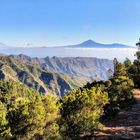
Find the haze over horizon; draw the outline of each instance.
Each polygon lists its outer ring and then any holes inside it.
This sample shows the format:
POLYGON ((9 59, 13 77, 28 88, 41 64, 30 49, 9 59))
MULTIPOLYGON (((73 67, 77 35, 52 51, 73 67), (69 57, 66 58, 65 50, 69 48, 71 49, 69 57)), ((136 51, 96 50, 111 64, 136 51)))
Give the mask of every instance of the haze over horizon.
POLYGON ((13 46, 27 46, 25 47, 34 46, 58 46, 76 44, 84 41, 90 39, 104 44, 119 43, 125 44, 129 45, 134 46, 137 41, 139 37, 140 23, 140 14, 139 10, 140 0, 119 0, 115 1, 109 0, 105 1, 99 0, 63 0, 60 1, 56 0, 39 0, 41 1, 33 0, 23 0, 19 1, 15 0, 5 0, 0 2, 0 31, 0 42, 13 46))
POLYGON ((134 54, 136 53, 137 49, 136 47, 129 46, 122 44, 114 43, 116 44, 106 44, 98 43, 92 40, 88 40, 78 44, 65 46, 53 47, 40 46, 36 47, 14 47, 8 46, 0 43, 0 53, 10 55, 17 55, 22 54, 27 55, 31 57, 35 57, 44 58, 49 56, 50 57, 54 57, 52 56, 59 57, 94 57, 98 58, 109 59, 113 60, 114 58, 115 57, 121 61, 125 60, 126 56, 127 57, 132 60, 134 60, 134 54))

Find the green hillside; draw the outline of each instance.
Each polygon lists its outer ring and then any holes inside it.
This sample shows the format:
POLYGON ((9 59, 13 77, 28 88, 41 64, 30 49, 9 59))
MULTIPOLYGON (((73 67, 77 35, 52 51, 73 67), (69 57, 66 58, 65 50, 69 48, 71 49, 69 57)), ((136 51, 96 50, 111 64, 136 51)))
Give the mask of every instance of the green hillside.
POLYGON ((7 56, 0 56, 0 79, 3 79, 7 80, 11 79, 17 82, 20 82, 26 84, 27 86, 35 88, 38 91, 44 94, 47 94, 52 93, 59 96, 59 97, 63 96, 66 91, 69 91, 74 88, 79 87, 85 84, 90 80, 86 77, 78 77, 70 75, 64 73, 64 74, 52 71, 45 68, 42 68, 40 65, 33 62, 29 62, 23 61, 20 59, 15 58, 7 56))

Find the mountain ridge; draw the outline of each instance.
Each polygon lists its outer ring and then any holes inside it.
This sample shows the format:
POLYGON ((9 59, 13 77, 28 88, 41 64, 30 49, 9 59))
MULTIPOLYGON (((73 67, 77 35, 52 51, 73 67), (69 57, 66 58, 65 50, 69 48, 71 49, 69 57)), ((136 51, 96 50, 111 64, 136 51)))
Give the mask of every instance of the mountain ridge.
POLYGON ((44 94, 52 93, 60 97, 64 96, 67 90, 68 91, 69 91, 74 88, 80 87, 84 85, 88 82, 90 82, 94 80, 104 80, 108 78, 108 69, 112 69, 113 72, 113 61, 105 59, 91 58, 79 58, 81 57, 73 58, 62 58, 56 57, 36 58, 38 57, 32 58, 31 57, 21 54, 19 55, 0 56, 0 79, 5 79, 9 80, 10 79, 26 84, 27 86, 35 88, 35 89, 44 94))
MULTIPOLYGON (((90 39, 88 40, 87 40, 79 44, 75 45, 71 45, 70 47, 83 47, 96 48, 132 48, 132 46, 126 45, 119 43, 105 44, 96 42, 90 39)), ((68 45, 67 47, 69 47, 68 45)))

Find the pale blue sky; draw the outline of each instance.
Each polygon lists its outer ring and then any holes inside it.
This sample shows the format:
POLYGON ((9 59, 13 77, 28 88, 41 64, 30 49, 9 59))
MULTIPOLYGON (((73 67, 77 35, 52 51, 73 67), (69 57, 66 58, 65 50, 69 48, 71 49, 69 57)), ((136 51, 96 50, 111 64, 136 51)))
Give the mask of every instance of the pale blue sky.
POLYGON ((49 46, 58 45, 75 44, 84 41, 88 39, 92 39, 95 41, 105 43, 112 43, 117 42, 132 45, 134 45, 140 36, 140 0, 0 0, 0 42, 11 45, 21 46, 26 44, 41 45, 45 45, 49 46))

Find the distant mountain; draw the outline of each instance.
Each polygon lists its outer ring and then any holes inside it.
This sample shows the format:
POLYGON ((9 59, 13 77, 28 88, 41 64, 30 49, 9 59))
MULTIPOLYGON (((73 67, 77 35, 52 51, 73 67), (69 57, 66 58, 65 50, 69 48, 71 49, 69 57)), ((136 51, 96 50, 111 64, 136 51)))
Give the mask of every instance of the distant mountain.
POLYGON ((130 46, 122 44, 117 43, 109 44, 104 44, 98 43, 92 40, 88 40, 86 41, 85 41, 82 43, 75 45, 65 46, 68 47, 72 47, 77 48, 75 47, 82 48, 80 47, 85 48, 83 47, 88 48, 132 48, 132 46, 130 46))
POLYGON ((12 80, 21 82, 29 86, 34 88, 40 92, 45 93, 51 93, 55 94, 60 97, 64 95, 66 91, 68 91, 74 88, 82 86, 88 82, 95 80, 102 80, 100 79, 106 80, 108 77, 108 69, 112 69, 113 72, 113 62, 110 60, 105 59, 89 58, 83 58, 79 57, 75 58, 70 57, 64 58, 55 57, 49 58, 51 57, 41 58, 32 58, 28 56, 22 54, 20 55, 0 56, 0 79, 5 79, 7 80, 12 79, 12 80))
MULTIPOLYGON (((3 54, 8 54, 6 55, 15 54, 13 55, 23 54, 27 55, 31 57, 38 57, 43 58, 47 56, 51 57, 55 56, 60 57, 93 57, 113 59, 112 55, 113 56, 114 54, 117 58, 116 54, 116 52, 115 50, 113 55, 111 48, 112 49, 116 48, 119 49, 123 49, 124 51, 123 50, 122 55, 120 54, 120 56, 124 56, 123 55, 125 53, 127 52, 124 50, 125 47, 125 49, 129 48, 127 51, 128 51, 133 48, 134 50, 134 47, 117 43, 111 44, 104 44, 98 43, 94 41, 90 40, 88 40, 84 42, 79 44, 74 45, 60 46, 54 47, 56 46, 48 47, 43 46, 29 47, 12 47, 1 43, 0 46, 0 53, 3 54), (105 54, 103 49, 107 49, 104 51, 108 50, 105 54), (110 48, 111 51, 109 51, 110 48), (101 49, 102 47, 102 51, 101 49)), ((127 55, 125 55, 127 58, 129 54, 127 55)), ((133 52, 131 51, 130 51, 131 53, 133 52)))

